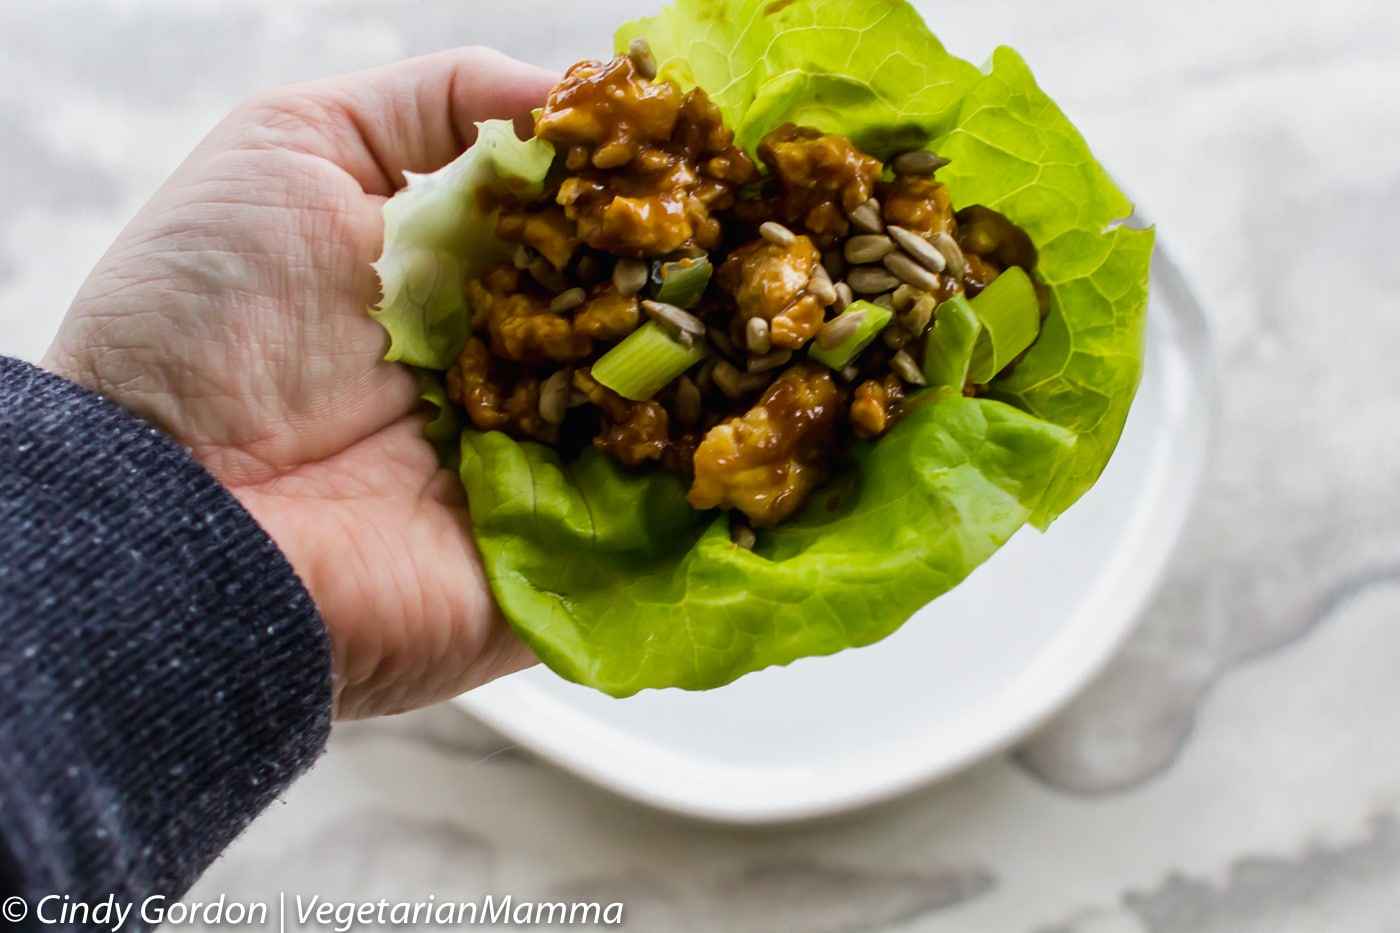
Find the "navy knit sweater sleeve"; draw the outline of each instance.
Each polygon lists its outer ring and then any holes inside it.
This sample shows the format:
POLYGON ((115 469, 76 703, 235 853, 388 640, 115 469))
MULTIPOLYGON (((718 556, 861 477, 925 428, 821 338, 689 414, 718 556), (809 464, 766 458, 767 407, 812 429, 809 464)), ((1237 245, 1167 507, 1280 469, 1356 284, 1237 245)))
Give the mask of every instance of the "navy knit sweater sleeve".
POLYGON ((330 658, 325 631, 310 597, 272 541, 231 495, 169 438, 96 395, 27 364, 0 357, 0 900, 17 894, 30 902, 54 892, 95 903, 111 894, 130 904, 153 894, 178 897, 243 828, 319 755, 330 731, 330 658))

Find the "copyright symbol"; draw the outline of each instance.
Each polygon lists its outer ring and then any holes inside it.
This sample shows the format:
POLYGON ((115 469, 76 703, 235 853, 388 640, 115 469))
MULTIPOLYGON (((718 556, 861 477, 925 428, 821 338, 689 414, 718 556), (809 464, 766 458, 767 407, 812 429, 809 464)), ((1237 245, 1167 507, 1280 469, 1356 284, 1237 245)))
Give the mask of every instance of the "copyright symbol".
POLYGON ((13 896, 6 899, 0 907, 0 915, 6 920, 16 924, 26 918, 28 911, 28 905, 22 897, 13 896))

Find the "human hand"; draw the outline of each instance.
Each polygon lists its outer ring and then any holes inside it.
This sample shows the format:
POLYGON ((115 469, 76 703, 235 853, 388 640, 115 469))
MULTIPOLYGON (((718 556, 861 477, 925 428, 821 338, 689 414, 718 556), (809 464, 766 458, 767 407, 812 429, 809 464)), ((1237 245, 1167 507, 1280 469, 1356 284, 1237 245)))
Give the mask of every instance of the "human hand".
POLYGON ((434 171, 458 155, 476 137, 473 122, 496 117, 523 119, 544 100, 555 76, 487 49, 467 47, 382 68, 276 90, 246 101, 213 130, 128 226, 84 283, 43 363, 46 367, 113 400, 168 432, 231 491, 277 542, 309 589, 327 625, 333 654, 335 715, 348 718, 403 711, 446 698, 535 661, 506 624, 487 586, 460 485, 423 439, 416 382, 406 368, 381 362, 386 334, 365 312, 380 294, 371 266, 382 246, 381 204, 404 183, 403 171, 434 171))

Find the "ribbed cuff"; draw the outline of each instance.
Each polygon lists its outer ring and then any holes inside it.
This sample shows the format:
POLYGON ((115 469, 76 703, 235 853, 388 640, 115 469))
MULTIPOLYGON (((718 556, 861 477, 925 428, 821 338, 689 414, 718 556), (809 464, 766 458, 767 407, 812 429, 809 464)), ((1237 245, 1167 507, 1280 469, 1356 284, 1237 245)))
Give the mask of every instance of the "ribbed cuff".
POLYGON ((331 665, 326 633, 310 597, 272 541, 232 496, 167 436, 94 394, 22 362, 0 358, 0 851, 0 886, 30 898, 61 892, 79 899, 141 900, 152 893, 178 897, 243 828, 321 753, 330 730, 331 665))

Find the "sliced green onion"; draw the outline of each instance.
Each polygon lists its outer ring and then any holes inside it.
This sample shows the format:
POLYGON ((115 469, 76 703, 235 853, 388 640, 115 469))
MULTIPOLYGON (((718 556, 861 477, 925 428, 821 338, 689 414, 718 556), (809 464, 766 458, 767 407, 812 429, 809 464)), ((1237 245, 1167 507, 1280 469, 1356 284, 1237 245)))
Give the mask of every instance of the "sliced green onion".
POLYGON ((961 391, 966 383, 979 336, 982 331, 981 323, 969 302, 961 293, 941 302, 935 310, 933 324, 928 333, 925 350, 924 375, 931 386, 949 386, 961 391))
POLYGON ((645 401, 707 355, 705 343, 700 340, 687 347, 658 322, 648 321, 603 355, 592 367, 592 376, 597 382, 626 398, 636 401, 645 401))
POLYGON ((709 281, 713 270, 708 258, 700 257, 683 259, 661 264, 659 269, 660 285, 655 299, 687 309, 693 308, 698 304, 709 281))
POLYGON ((976 384, 988 383, 1035 340, 1040 330, 1039 306, 1033 283, 1023 268, 1012 266, 1002 273, 971 301, 971 307, 983 327, 972 356, 969 378, 976 384))
POLYGON ((849 365, 863 351, 867 348, 890 322, 893 316, 893 311, 865 300, 858 300, 851 304, 835 318, 823 326, 829 326, 839 318, 849 315, 860 315, 854 333, 844 341, 832 348, 823 348, 814 341, 809 349, 809 356, 836 371, 849 365))

